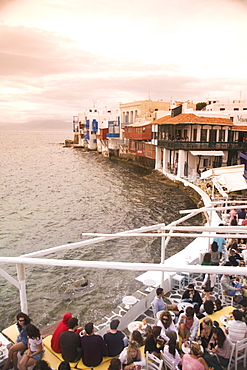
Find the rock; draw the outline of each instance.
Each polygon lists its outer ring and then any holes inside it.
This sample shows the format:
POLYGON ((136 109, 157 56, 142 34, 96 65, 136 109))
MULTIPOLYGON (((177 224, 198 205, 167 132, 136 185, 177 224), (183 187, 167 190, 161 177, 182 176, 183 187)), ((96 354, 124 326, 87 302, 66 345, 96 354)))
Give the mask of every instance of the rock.
POLYGON ((88 280, 85 278, 83 278, 72 282, 68 284, 65 290, 65 293, 70 293, 80 290, 80 288, 82 288, 88 285, 88 280))

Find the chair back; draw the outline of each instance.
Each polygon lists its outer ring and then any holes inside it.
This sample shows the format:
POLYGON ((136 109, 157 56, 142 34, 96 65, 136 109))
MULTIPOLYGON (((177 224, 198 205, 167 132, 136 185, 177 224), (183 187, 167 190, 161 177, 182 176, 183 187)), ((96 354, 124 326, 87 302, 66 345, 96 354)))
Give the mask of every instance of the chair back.
POLYGON ((162 359, 163 359, 164 365, 165 370, 178 370, 179 368, 175 365, 174 361, 167 357, 165 355, 162 351, 161 353, 162 359))
POLYGON ((246 366, 247 348, 247 338, 245 338, 241 340, 236 342, 235 344, 234 361, 236 370, 237 368, 238 363, 242 360, 244 361, 244 367, 246 366))
POLYGON ((232 342, 228 339, 230 343, 230 353, 228 367, 227 365, 227 370, 230 370, 231 369, 231 365, 234 365, 233 356, 233 355, 235 348, 235 343, 232 342))
POLYGON ((164 360, 160 359, 152 354, 151 354, 148 352, 146 352, 146 370, 162 370, 163 366, 163 361, 164 360))

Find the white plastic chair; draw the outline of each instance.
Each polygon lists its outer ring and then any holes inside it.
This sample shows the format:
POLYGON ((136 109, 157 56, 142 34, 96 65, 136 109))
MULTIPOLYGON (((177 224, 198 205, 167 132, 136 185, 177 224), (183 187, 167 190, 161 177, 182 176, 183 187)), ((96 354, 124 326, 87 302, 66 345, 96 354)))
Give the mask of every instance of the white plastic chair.
POLYGON ((162 370, 163 365, 163 361, 164 360, 160 359, 152 354, 151 354, 148 352, 146 352, 146 370, 162 370))
POLYGON ((164 366, 165 370, 177 370, 179 369, 178 366, 175 365, 174 361, 166 357, 164 353, 162 352, 161 351, 162 360, 163 358, 164 366))
POLYGON ((244 367, 246 367, 247 348, 247 338, 245 338, 241 340, 236 342, 235 345, 235 350, 233 354, 232 360, 233 360, 235 365, 235 369, 237 369, 240 361, 243 360, 244 367))
POLYGON ((233 357, 234 352, 235 348, 235 343, 232 342, 228 339, 230 343, 230 351, 229 362, 227 368, 227 370, 230 370, 233 365, 234 365, 234 369, 237 370, 237 366, 235 369, 235 363, 233 357))

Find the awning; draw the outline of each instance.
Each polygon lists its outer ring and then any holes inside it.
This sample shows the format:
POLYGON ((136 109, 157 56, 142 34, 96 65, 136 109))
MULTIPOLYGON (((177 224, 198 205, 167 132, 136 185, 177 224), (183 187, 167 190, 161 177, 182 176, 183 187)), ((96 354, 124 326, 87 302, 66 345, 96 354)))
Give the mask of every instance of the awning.
POLYGON ((214 184, 221 193, 225 192, 230 192, 245 189, 247 189, 247 183, 243 175, 244 175, 244 165, 237 165, 235 166, 221 167, 217 168, 213 168, 207 171, 201 173, 201 177, 202 179, 211 178, 214 184))
POLYGON ((190 153, 194 156, 200 155, 201 156, 224 156, 224 155, 223 151, 190 151, 190 153))

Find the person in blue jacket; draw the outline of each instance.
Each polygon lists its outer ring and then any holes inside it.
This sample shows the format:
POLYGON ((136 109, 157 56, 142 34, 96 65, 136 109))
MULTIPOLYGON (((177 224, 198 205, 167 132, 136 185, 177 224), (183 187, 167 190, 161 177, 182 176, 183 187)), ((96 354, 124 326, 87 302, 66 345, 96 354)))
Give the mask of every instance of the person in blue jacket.
POLYGON ((28 343, 28 339, 26 331, 26 327, 31 321, 27 314, 23 313, 24 312, 19 312, 17 315, 17 323, 16 323, 19 334, 17 338, 16 342, 9 350, 8 357, 4 366, 1 370, 6 370, 8 369, 11 362, 12 360, 14 370, 18 370, 17 365, 17 355, 19 351, 23 351, 27 349, 28 343))

